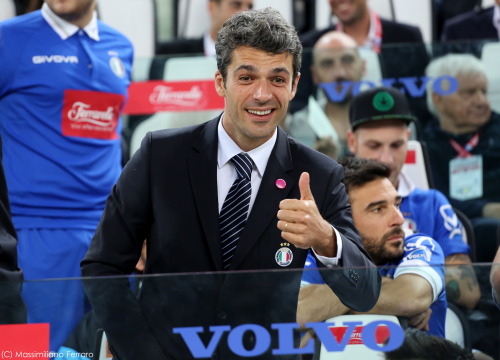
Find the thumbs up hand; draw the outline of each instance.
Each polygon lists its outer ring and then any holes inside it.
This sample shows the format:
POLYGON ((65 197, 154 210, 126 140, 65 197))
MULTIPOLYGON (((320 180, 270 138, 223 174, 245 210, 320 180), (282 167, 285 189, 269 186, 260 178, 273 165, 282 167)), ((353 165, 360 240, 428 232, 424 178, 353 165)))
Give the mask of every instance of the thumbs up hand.
POLYGON ((310 180, 309 173, 305 172, 303 173, 302 173, 299 179, 300 200, 312 200, 314 203, 314 198, 310 188, 310 180))
POLYGON ((310 186, 310 178, 309 173, 305 172, 301 174, 299 181, 300 199, 286 199, 280 202, 280 209, 277 214, 278 220, 277 228, 281 230, 281 235, 283 239, 293 244, 298 248, 305 249, 313 248, 318 255, 329 257, 335 257, 337 253, 335 234, 332 227, 320 214, 314 199, 310 186))

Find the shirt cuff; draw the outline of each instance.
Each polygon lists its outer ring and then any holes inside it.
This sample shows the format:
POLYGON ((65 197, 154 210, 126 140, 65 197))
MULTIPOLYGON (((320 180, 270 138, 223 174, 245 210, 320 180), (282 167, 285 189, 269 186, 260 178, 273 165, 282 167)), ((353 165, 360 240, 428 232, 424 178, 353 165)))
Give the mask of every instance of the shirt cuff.
POLYGON ((328 268, 339 265, 338 264, 338 262, 342 255, 342 240, 339 232, 332 226, 332 228, 334 232, 336 237, 337 249, 337 256, 332 258, 318 255, 311 247, 311 249, 318 260, 324 265, 328 268))

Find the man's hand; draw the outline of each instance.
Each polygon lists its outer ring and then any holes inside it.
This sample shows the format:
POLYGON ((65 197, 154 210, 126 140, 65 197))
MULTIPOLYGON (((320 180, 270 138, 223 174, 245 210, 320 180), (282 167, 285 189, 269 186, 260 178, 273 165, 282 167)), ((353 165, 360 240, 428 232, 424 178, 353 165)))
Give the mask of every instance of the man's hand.
POLYGON ((408 318, 408 325, 419 330, 429 331, 429 325, 428 323, 430 319, 432 312, 432 311, 429 307, 428 309, 421 313, 408 318))
POLYGON ((280 209, 277 214, 279 220, 277 226, 282 232, 281 234, 282 238, 293 244, 298 248, 305 249, 314 248, 314 251, 319 255, 327 257, 335 257, 337 253, 335 234, 332 227, 327 221, 323 219, 317 207, 310 188, 310 180, 308 172, 301 173, 299 181, 300 199, 286 199, 280 202, 280 209))

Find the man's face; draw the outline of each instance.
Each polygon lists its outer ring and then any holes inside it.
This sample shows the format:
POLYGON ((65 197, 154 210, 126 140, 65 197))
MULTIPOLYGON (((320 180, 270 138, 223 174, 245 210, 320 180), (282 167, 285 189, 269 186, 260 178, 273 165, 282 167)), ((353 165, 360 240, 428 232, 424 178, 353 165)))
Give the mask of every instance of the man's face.
POLYGON ((249 47, 240 47, 233 51, 230 64, 227 69, 227 79, 223 79, 221 73, 217 70, 215 82, 216 88, 219 95, 225 97, 225 109, 223 119, 223 126, 232 139, 245 151, 255 148, 267 141, 274 133, 277 126, 286 116, 289 103, 295 95, 300 75, 293 79, 293 56, 287 53, 279 54, 272 54, 249 47))
POLYGON ((404 219, 399 209, 401 198, 392 184, 387 178, 379 178, 360 187, 354 188, 349 191, 349 195, 354 223, 359 232, 365 248, 373 259, 376 265, 382 265, 390 261, 399 259, 403 255, 404 233, 402 226, 404 219))
POLYGON ((92 12, 95 8, 96 0, 45 0, 51 10, 57 15, 65 20, 69 22, 79 19, 87 15, 92 12))
POLYGON ((455 133, 465 133, 475 131, 489 120, 491 113, 490 105, 486 95, 487 91, 487 80, 485 76, 481 74, 467 75, 458 74, 457 79, 459 86, 456 92, 449 95, 441 95, 433 94, 433 100, 440 117, 440 121, 444 130, 455 133))
POLYGON ((218 31, 222 28, 223 23, 228 19, 234 14, 238 12, 248 10, 253 8, 253 0, 209 0, 209 10, 212 21, 212 27, 218 31))
POLYGON ((360 20, 365 15, 368 10, 367 4, 367 0, 329 0, 331 9, 333 14, 344 24, 349 25, 354 23, 360 20))
POLYGON ((347 137, 350 150, 356 157, 377 160, 386 164, 390 167, 391 171, 390 180, 396 188, 398 184, 398 178, 405 161, 407 152, 407 146, 410 132, 405 122, 398 120, 382 120, 367 123, 360 126, 353 132, 349 132, 347 137))
MULTIPOLYGON (((358 82, 362 77, 364 73, 364 60, 360 58, 355 48, 327 48, 314 49, 314 63, 311 70, 313 81, 317 86, 320 83, 338 82, 337 91, 341 93, 342 81, 347 81, 358 82)), ((351 99, 350 93, 344 98, 344 102, 349 102, 351 99)))

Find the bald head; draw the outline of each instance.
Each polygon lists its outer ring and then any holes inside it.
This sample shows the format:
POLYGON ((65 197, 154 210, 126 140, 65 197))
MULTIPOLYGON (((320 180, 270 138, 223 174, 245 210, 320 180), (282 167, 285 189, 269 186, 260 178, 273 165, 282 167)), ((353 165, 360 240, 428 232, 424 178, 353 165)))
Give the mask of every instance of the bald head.
POLYGON ((357 45, 354 39, 348 35, 342 32, 336 31, 331 31, 326 33, 318 39, 314 46, 314 50, 317 51, 323 49, 356 49, 357 45))
POLYGON ((313 63, 311 70, 314 84, 347 81, 358 82, 364 74, 365 68, 365 63, 359 54, 356 42, 352 37, 344 33, 336 31, 332 31, 326 33, 318 39, 313 48, 313 63))

